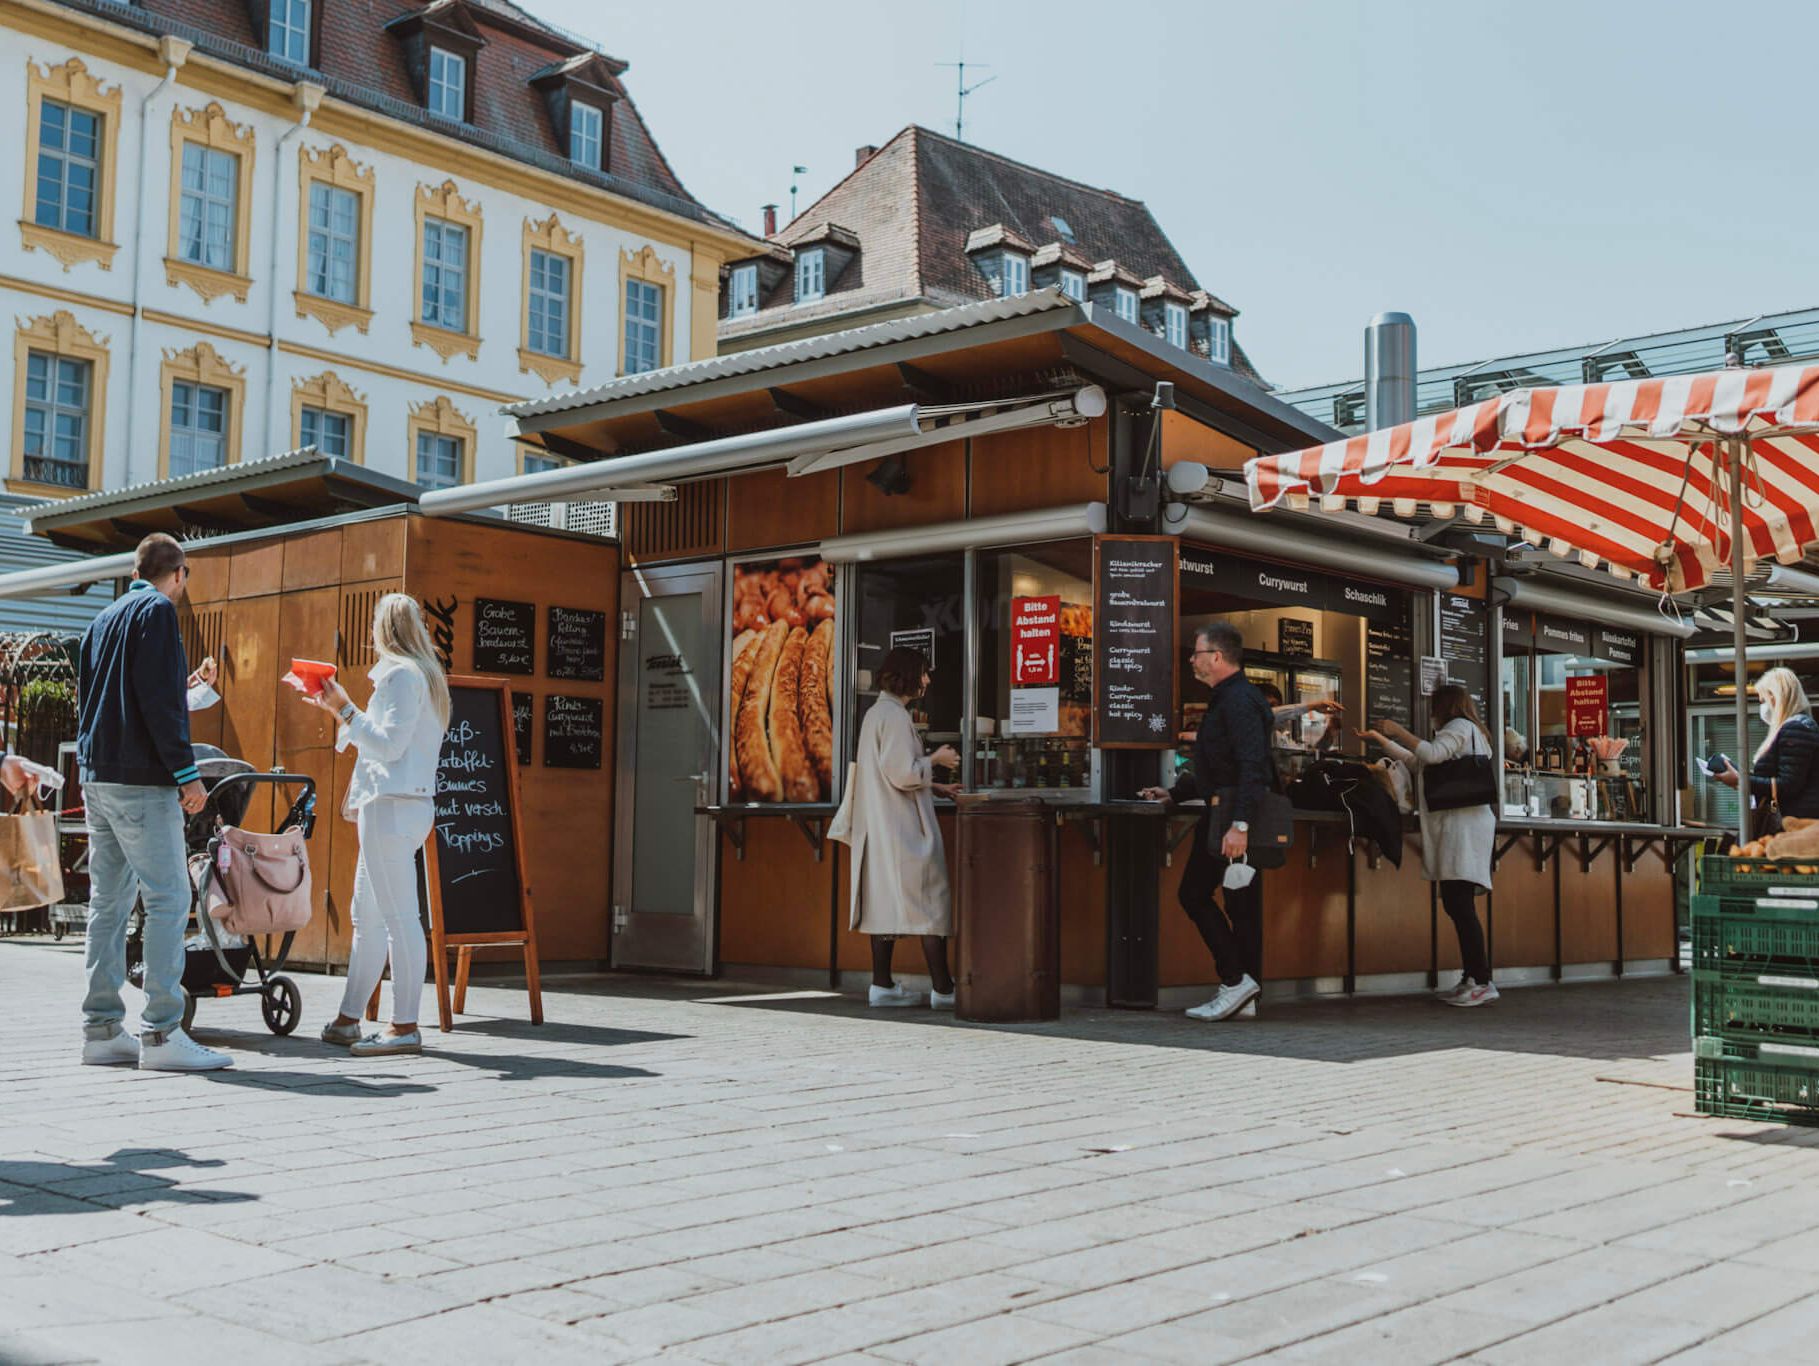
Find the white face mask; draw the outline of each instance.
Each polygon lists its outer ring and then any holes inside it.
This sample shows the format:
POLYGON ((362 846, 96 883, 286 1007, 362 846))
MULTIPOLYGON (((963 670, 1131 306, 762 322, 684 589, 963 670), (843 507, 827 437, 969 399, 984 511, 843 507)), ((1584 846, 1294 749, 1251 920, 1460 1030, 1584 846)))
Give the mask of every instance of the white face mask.
POLYGON ((1764 700, 1759 705, 1759 714, 1762 721, 1765 725, 1773 725, 1773 709, 1769 701, 1764 700))
POLYGON ((1224 888, 1236 890, 1248 887, 1255 876, 1255 869, 1246 862, 1231 862, 1225 871, 1223 882, 1224 888))

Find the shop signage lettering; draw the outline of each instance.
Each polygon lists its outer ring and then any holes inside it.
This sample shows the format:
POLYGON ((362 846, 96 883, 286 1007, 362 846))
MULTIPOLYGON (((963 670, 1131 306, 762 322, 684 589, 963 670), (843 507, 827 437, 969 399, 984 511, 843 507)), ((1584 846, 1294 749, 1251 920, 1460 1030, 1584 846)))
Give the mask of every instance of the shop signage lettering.
POLYGON ((1177 543, 1174 538, 1150 536, 1102 536, 1095 538, 1094 575, 1094 743, 1103 748, 1170 748, 1178 709, 1176 632, 1178 591, 1177 543))
POLYGON ((1278 620, 1278 653, 1287 657, 1310 658, 1314 655, 1315 622, 1302 618, 1283 617, 1278 620))
POLYGON ((1014 687, 1051 686, 1059 682, 1060 597, 1053 595, 1040 597, 1017 597, 1012 600, 1011 663, 1011 682, 1014 687))
POLYGON ((1448 660, 1450 676, 1468 689, 1483 715, 1487 715, 1487 696, 1489 688, 1488 611, 1483 601, 1459 594, 1444 593, 1439 596, 1439 652, 1448 660))
POLYGON ((906 648, 915 650, 922 655, 931 670, 935 669, 937 663, 934 645, 936 632, 932 627, 926 627, 893 631, 888 635, 891 649, 906 648))
POLYGON ((1264 603, 1282 603, 1338 612, 1374 620, 1400 620, 1406 615, 1408 595, 1404 590, 1374 584, 1345 581, 1338 576, 1319 575, 1276 564, 1234 556, 1210 555, 1201 549, 1181 553, 1180 570, 1199 587, 1213 587, 1237 597, 1264 603))
POLYGON ((512 697, 512 716, 517 763, 522 767, 531 763, 533 716, 533 697, 528 693, 513 692, 512 697))
POLYGON ((548 678, 603 682, 605 676, 605 650, 606 616, 604 612, 555 606, 548 608, 547 645, 547 674, 548 678))
POLYGON ((1355 607, 1386 608, 1390 606, 1390 598, 1387 590, 1377 589, 1362 589, 1350 584, 1344 584, 1342 588, 1341 600, 1344 604, 1355 607))
POLYGON ((1365 676, 1368 723, 1373 726, 1383 719, 1397 720, 1406 726, 1412 723, 1414 709, 1412 651, 1412 636, 1407 623, 1372 623, 1367 624, 1365 676))
POLYGON ((1587 654, 1592 653, 1592 636, 1589 628, 1580 624, 1548 618, 1538 618, 1536 642, 1545 648, 1561 652, 1587 654))
POLYGON ((458 599, 453 597, 445 599, 423 599, 421 604, 425 614, 437 659, 446 674, 453 671, 453 649, 455 637, 455 618, 458 607, 458 599))
POLYGON ((1566 678, 1565 683, 1567 709, 1568 735, 1574 738, 1600 736, 1608 732, 1608 679, 1602 674, 1588 676, 1566 678))
POLYGON ((1594 631, 1593 653, 1597 658, 1624 665, 1636 665, 1641 658, 1643 646, 1640 635, 1636 632, 1606 628, 1599 628, 1594 631))

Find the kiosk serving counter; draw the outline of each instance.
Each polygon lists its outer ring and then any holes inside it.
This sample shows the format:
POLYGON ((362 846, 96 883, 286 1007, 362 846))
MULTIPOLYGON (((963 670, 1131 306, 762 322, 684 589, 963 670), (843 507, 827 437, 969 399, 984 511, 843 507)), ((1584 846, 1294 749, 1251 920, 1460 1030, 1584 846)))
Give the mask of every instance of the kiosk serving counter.
MULTIPOLYGON (((1174 901, 1191 820, 1133 800, 1139 787, 1170 779, 1204 702, 1187 664, 1194 626, 1217 619, 1240 626, 1252 679, 1279 691, 1278 763, 1289 775, 1324 756, 1363 754, 1353 729, 1387 715, 1424 730, 1426 693, 1444 678, 1467 684, 1505 745, 1506 789, 1489 931, 1500 980, 1668 970, 1676 960, 1674 867, 1701 831, 1678 824, 1679 727, 1665 723, 1675 700, 1683 628, 1638 599, 1481 544, 1445 545, 1376 518, 1253 516, 1217 486, 1255 452, 1299 447, 1328 433, 1240 377, 1060 296, 1037 294, 639 376, 516 409, 522 440, 570 457, 598 456, 597 482, 641 499, 624 505, 615 921, 690 916, 704 929, 695 958, 615 940, 615 963, 820 983, 867 969, 867 945, 847 927, 845 850, 825 837, 883 652, 907 643, 931 658, 934 681, 914 715, 928 745, 954 744, 969 792, 1048 801, 1056 819, 1062 978, 1072 1000, 1153 1006, 1213 979, 1210 957, 1174 901), (812 446, 815 420, 855 421, 909 399, 918 435, 812 446), (1126 570, 1140 547, 1171 579, 1163 627, 1133 620, 1162 599, 1143 590, 1118 596, 1103 552, 1114 545, 1126 570), (1213 470, 1193 505, 1166 503, 1167 471, 1193 462, 1213 470), (662 809, 666 834, 626 829, 625 813, 662 809), (762 434, 789 429, 787 452, 767 456, 762 434), (1153 407, 1158 380, 1173 385, 1173 407, 1153 407), (677 855, 701 831, 694 868, 677 855)), ((1272 990, 1415 989, 1457 965, 1412 847, 1399 868, 1350 835, 1344 816, 1307 812, 1287 867, 1267 875, 1265 969, 1272 990)), ((951 862, 954 812, 941 815, 951 862)))

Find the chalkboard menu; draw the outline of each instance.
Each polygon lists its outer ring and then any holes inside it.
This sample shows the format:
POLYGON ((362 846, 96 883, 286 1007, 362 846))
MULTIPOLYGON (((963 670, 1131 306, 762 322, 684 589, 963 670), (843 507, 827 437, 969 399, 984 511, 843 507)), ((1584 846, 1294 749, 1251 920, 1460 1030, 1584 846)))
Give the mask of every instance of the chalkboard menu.
POLYGON ((1314 621, 1284 616, 1278 620, 1278 653, 1286 657, 1311 658, 1314 653, 1314 621))
POLYGON ((1367 625, 1365 677, 1368 724, 1373 726, 1382 719, 1394 720, 1406 726, 1414 725, 1413 638, 1408 624, 1371 622, 1367 625))
POLYGON ((435 861, 438 903, 443 934, 453 936, 519 932, 524 929, 523 890, 519 875, 516 841, 515 787, 506 755, 504 692, 500 687, 451 684, 450 720, 439 756, 435 802, 435 861))
POLYGON ((544 766, 558 768, 597 769, 601 767, 603 747, 603 704, 600 698, 552 695, 545 699, 544 722, 544 766))
POLYGON ((1101 748, 1172 748, 1178 696, 1176 637, 1178 590, 1177 541, 1171 537, 1103 535, 1095 538, 1094 581, 1094 743, 1101 748))
POLYGON ((1483 601, 1459 594, 1443 593, 1439 595, 1439 654, 1447 660, 1449 680, 1464 685, 1477 703, 1481 715, 1488 716, 1487 697, 1489 689, 1488 610, 1483 601))
POLYGON ((552 679, 603 681, 605 677, 606 614, 598 611, 552 606, 548 607, 547 652, 547 676, 552 679))
POLYGON ((536 608, 534 603, 478 598, 475 603, 473 658, 474 672, 485 674, 531 675, 535 673, 535 628, 536 608))
POLYGON ((514 739, 517 761, 520 766, 528 765, 531 761, 533 714, 533 697, 528 693, 514 692, 511 696, 514 739))

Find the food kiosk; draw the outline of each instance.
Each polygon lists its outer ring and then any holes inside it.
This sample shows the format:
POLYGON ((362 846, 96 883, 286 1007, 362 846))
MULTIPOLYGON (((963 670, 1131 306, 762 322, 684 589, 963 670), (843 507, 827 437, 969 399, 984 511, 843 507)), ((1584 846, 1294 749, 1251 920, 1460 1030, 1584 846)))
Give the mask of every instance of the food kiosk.
MULTIPOLYGON (((1193 819, 1133 800, 1139 788, 1171 777, 1203 701, 1186 664, 1194 626, 1218 618, 1241 627, 1253 679, 1282 693, 1278 764, 1291 775, 1320 757, 1361 751, 1351 728, 1385 714, 1423 729, 1426 692, 1445 678, 1467 683, 1507 745, 1508 781, 1489 924, 1500 981, 1667 971, 1676 966, 1675 866, 1701 832, 1678 823, 1679 728, 1660 722, 1674 705, 1685 626, 1635 597, 1484 538, 1442 541, 1380 518, 1249 514, 1235 476, 1252 454, 1304 446, 1328 433, 1233 372, 1055 294, 981 304, 623 379, 514 408, 521 441, 577 462, 564 471, 425 496, 428 513, 578 493, 623 498, 623 552, 614 899, 616 965, 839 985, 868 965, 866 944, 847 928, 845 851, 825 837, 883 652, 912 644, 931 659, 934 680, 914 715, 928 745, 954 744, 970 792, 1048 802, 1057 830, 1061 971, 1069 1000, 1137 1006, 1168 1004, 1212 980, 1211 960, 1174 900, 1193 819), (1136 620, 1163 598, 1109 594, 1104 551, 1158 542, 1169 581, 1165 630, 1136 620)), ((1457 965, 1416 857, 1392 866, 1333 813, 1307 813, 1287 868, 1267 876, 1265 965, 1273 992, 1416 989, 1457 965)), ((952 859, 954 811, 942 811, 952 859)))

